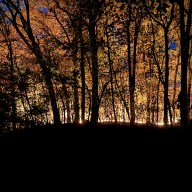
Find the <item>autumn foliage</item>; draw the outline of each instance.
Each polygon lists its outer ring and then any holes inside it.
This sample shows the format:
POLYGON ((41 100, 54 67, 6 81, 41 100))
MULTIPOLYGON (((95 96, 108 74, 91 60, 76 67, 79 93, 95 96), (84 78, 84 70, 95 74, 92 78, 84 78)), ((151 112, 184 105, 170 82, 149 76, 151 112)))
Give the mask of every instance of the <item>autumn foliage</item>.
POLYGON ((0 117, 0 124, 1 130, 10 130, 37 125, 43 125, 49 123, 59 125, 65 123, 88 123, 97 124, 97 122, 120 123, 130 122, 132 124, 144 123, 158 125, 173 126, 181 123, 181 127, 187 127, 191 116, 191 90, 192 72, 191 57, 192 53, 191 28, 192 4, 190 0, 175 1, 155 0, 151 1, 113 0, 65 0, 61 1, 53 0, 18 0, 0 0, 0 117))

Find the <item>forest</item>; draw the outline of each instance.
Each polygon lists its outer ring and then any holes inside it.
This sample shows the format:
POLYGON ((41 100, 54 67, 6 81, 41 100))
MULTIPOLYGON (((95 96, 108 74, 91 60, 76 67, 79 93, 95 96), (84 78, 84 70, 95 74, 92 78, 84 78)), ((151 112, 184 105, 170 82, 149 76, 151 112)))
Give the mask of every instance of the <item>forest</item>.
POLYGON ((90 123, 94 125, 98 123, 114 124, 121 123, 129 123, 130 125, 143 124, 167 127, 174 126, 189 127, 192 115, 192 61, 192 0, 187 0, 0 0, 0 132, 8 131, 40 125, 54 124, 56 126, 67 123, 80 124, 90 123))

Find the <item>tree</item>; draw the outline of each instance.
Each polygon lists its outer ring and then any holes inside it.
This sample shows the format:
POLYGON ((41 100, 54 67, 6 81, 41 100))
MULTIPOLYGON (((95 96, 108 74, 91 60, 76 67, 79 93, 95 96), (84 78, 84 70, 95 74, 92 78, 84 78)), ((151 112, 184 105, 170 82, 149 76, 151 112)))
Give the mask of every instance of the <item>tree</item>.
POLYGON ((124 10, 124 8, 126 12, 125 16, 125 20, 123 24, 125 28, 126 39, 127 47, 127 52, 128 72, 129 91, 130 97, 130 116, 131 114, 130 124, 133 125, 135 124, 135 101, 136 75, 137 55, 138 38, 142 21, 143 13, 143 9, 142 2, 138 1, 134 1, 130 0, 132 1, 123 1, 122 5, 119 9, 124 10))
POLYGON ((48 65, 48 62, 44 56, 38 43, 35 38, 31 24, 30 15, 30 4, 28 0, 26 0, 22 2, 21 1, 1 0, 0 3, 6 7, 6 9, 0 8, 0 10, 9 20, 19 35, 23 40, 29 49, 32 51, 41 67, 43 75, 45 79, 46 85, 48 90, 52 108, 54 121, 55 124, 57 125, 61 124, 59 111, 57 105, 55 93, 53 86, 53 84, 51 78, 51 73, 50 69, 48 65))
MULTIPOLYGON (((164 125, 167 126, 168 122, 168 107, 169 105, 169 110, 171 115, 169 100, 168 95, 169 89, 168 91, 169 73, 169 36, 168 38, 170 27, 174 18, 174 2, 172 5, 170 9, 171 10, 170 12, 166 9, 170 7, 169 6, 164 0, 159 0, 157 3, 151 2, 151 6, 150 4, 149 7, 147 7, 148 12, 154 21, 160 26, 161 26, 164 32, 164 41, 165 59, 165 70, 164 79, 162 79, 162 81, 164 88, 164 125), (156 4, 158 5, 157 8, 153 8, 156 7, 156 4)), ((172 123, 172 119, 170 114, 170 120, 172 123)))
POLYGON ((86 24, 88 29, 89 34, 90 48, 91 53, 92 79, 92 99, 91 118, 91 123, 96 124, 98 120, 99 114, 99 104, 98 85, 99 85, 98 78, 99 67, 98 58, 98 45, 96 29, 98 20, 100 19, 103 13, 103 6, 105 2, 105 0, 84 0, 82 5, 84 6, 84 12, 85 16, 87 19, 88 20, 86 24))
POLYGON ((5 18, 4 15, 1 14, 1 33, 3 37, 6 44, 6 45, 8 52, 7 59, 9 59, 10 63, 10 67, 9 74, 10 72, 9 78, 10 82, 11 94, 9 97, 11 96, 11 100, 10 98, 9 101, 11 104, 11 117, 10 117, 12 124, 12 129, 15 130, 16 128, 17 111, 16 106, 16 95, 15 84, 14 67, 15 69, 14 62, 14 57, 12 45, 12 40, 13 40, 10 36, 11 33, 10 30, 9 24, 7 23, 5 18))
POLYGON ((189 59, 189 53, 191 37, 191 32, 192 12, 192 1, 188 1, 188 3, 187 3, 183 0, 181 0, 177 2, 179 6, 180 20, 180 34, 181 54, 181 98, 180 102, 181 106, 180 111, 181 109, 181 127, 185 128, 188 127, 188 105, 187 86, 187 79, 188 75, 187 74, 187 70, 189 59), (188 9, 186 11, 185 4, 185 3, 189 5, 187 5, 188 9), (186 17, 185 18, 185 13, 188 16, 186 17))

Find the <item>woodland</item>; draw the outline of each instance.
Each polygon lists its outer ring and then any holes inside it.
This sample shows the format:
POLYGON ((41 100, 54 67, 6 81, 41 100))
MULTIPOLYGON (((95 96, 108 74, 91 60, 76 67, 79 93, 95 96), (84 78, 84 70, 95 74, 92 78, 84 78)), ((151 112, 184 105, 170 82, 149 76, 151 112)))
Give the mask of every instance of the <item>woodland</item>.
POLYGON ((130 124, 131 126, 144 124, 162 127, 179 126, 183 128, 188 128, 192 116, 192 98, 191 94, 192 72, 192 1, 188 0, 0 0, 0 132, 8 131, 36 126, 51 125, 58 126, 69 123, 80 125, 87 124, 95 125, 99 123, 110 124, 130 124))

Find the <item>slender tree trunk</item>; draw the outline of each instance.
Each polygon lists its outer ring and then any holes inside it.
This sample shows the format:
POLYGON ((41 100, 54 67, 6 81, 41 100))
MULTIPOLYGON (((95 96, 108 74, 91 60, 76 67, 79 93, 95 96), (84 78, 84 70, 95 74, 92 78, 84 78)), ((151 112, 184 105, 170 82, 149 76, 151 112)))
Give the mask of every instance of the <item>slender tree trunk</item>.
POLYGON ((61 79, 62 87, 65 99, 66 106, 67 116, 67 123, 71 123, 70 107, 69 103, 70 105, 70 98, 69 94, 67 90, 67 86, 66 86, 64 81, 63 83, 61 79))
POLYGON ((181 98, 180 102, 181 106, 180 110, 181 118, 181 127, 185 128, 188 127, 188 110, 187 91, 187 69, 189 57, 189 48, 190 38, 190 34, 192 15, 192 1, 189 2, 189 8, 187 16, 187 23, 185 26, 185 11, 184 0, 183 0, 179 2, 180 12, 180 34, 181 40, 180 38, 181 48, 181 98))
POLYGON ((115 78, 116 86, 120 95, 121 100, 123 103, 123 105, 126 111, 128 118, 129 121, 130 119, 130 115, 129 108, 126 101, 125 97, 125 93, 126 94, 124 90, 122 91, 124 91, 124 95, 123 95, 117 82, 116 75, 115 78))
POLYGON ((175 124, 176 120, 175 117, 176 119, 175 108, 175 104, 177 103, 176 100, 176 94, 177 82, 178 68, 180 60, 180 55, 179 53, 178 60, 176 66, 174 78, 174 83, 173 98, 173 123, 175 124))
POLYGON ((78 124, 80 119, 79 118, 79 103, 78 88, 78 83, 79 85, 78 78, 77 62, 77 53, 78 49, 77 44, 78 46, 77 41, 77 34, 75 34, 74 46, 73 55, 74 69, 73 74, 74 82, 73 80, 74 84, 74 115, 75 113, 74 123, 78 124))
POLYGON ((80 58, 80 62, 81 78, 81 120, 83 124, 85 121, 85 52, 84 43, 82 31, 82 27, 80 24, 80 53, 81 51, 80 55, 81 54, 80 58))
POLYGON ((147 98, 147 115, 146 124, 148 124, 149 125, 151 121, 150 115, 151 113, 150 105, 151 99, 150 92, 147 98))
POLYGON ((127 32, 126 30, 127 36, 127 44, 128 42, 127 46, 128 58, 129 81, 129 86, 130 102, 130 112, 131 116, 130 120, 130 124, 133 125, 135 124, 135 105, 134 94, 135 88, 134 84, 135 80, 134 81, 133 70, 134 72, 131 59, 131 42, 130 29, 131 15, 132 9, 131 11, 131 6, 129 6, 128 11, 128 15, 129 13, 128 17, 129 17, 127 21, 127 32))
POLYGON ((133 47, 132 60, 131 57, 131 37, 130 33, 131 29, 130 27, 132 18, 133 17, 132 12, 132 6, 130 3, 128 6, 128 17, 126 25, 127 29, 126 31, 127 35, 127 40, 128 46, 127 44, 128 58, 129 76, 129 83, 130 101, 130 105, 131 117, 130 124, 133 125, 135 124, 135 78, 137 59, 136 61, 137 55, 137 45, 139 32, 141 24, 141 17, 142 16, 136 15, 140 17, 135 19, 137 20, 134 23, 134 32, 133 43, 133 47))
POLYGON ((10 66, 11 74, 11 90, 12 102, 11 106, 12 104, 12 112, 11 117, 12 125, 12 129, 15 130, 16 128, 17 111, 16 107, 16 103, 15 96, 16 96, 15 89, 15 84, 14 69, 14 62, 13 55, 12 44, 10 40, 9 39, 8 46, 8 47, 10 59, 11 68, 10 66))
POLYGON ((191 86, 192 78, 192 74, 191 69, 189 73, 191 74, 189 74, 188 87, 188 118, 190 121, 190 115, 191 105, 190 98, 191 92, 191 88, 192 84, 191 86))
MULTIPOLYGON (((188 104, 188 118, 190 121, 190 116, 191 104, 190 99, 192 82, 192 76, 191 61, 192 51, 191 49, 190 57, 189 56, 188 70, 189 74, 188 81, 188 98, 187 96, 188 100, 187 98, 188 104)), ((191 42, 191 47, 192 49, 192 40, 191 42)))
POLYGON ((117 119, 115 107, 115 102, 114 93, 113 78, 113 61, 111 59, 110 50, 111 52, 109 42, 109 37, 107 29, 106 30, 107 43, 108 53, 107 51, 108 55, 108 60, 110 68, 110 78, 111 90, 112 102, 113 112, 115 123, 117 123, 117 119))
POLYGON ((56 89, 59 94, 63 108, 63 122, 65 123, 66 122, 65 113, 65 103, 64 99, 65 95, 64 97, 62 93, 64 91, 60 90, 59 89, 57 86, 57 84, 55 84, 56 89))
POLYGON ((170 120, 171 128, 173 125, 173 118, 171 108, 171 104, 169 98, 168 99, 168 108, 170 120))
POLYGON ((44 62, 42 63, 40 63, 44 76, 49 95, 51 103, 51 105, 53 113, 53 117, 54 123, 55 125, 59 125, 61 124, 60 117, 59 108, 58 110, 56 99, 55 90, 54 92, 53 84, 51 78, 51 74, 50 70, 46 67, 44 62))
POLYGON ((77 123, 78 124, 80 119, 79 118, 79 104, 78 89, 78 85, 77 72, 78 74, 77 69, 74 69, 74 112, 75 114, 74 123, 77 123))
POLYGON ((156 117, 156 123, 160 122, 159 121, 159 96, 160 84, 160 80, 158 81, 157 94, 156 107, 157 108, 156 117))
POLYGON ((168 31, 165 27, 164 29, 165 47, 165 74, 164 89, 164 125, 167 126, 168 124, 168 88, 169 72, 169 55, 168 50, 169 52, 168 47, 168 31))
POLYGON ((97 124, 98 119, 99 115, 99 105, 98 88, 98 54, 97 56, 98 52, 97 38, 95 30, 96 26, 96 19, 94 16, 90 16, 89 19, 89 26, 88 26, 90 42, 91 55, 92 65, 92 106, 91 123, 93 124, 97 124))

